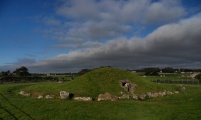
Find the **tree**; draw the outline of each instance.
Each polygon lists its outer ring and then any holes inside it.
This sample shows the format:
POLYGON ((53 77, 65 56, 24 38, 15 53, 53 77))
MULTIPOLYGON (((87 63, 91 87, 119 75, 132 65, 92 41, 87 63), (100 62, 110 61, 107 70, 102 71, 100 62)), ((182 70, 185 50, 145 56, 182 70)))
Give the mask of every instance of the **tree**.
POLYGON ((160 75, 157 73, 161 71, 160 70, 159 68, 144 68, 142 71, 146 73, 144 75, 156 76, 160 75))
POLYGON ((77 73, 79 74, 77 75, 82 75, 86 73, 91 71, 91 69, 83 69, 77 73))
POLYGON ((28 69, 26 67, 22 66, 22 67, 16 69, 13 73, 15 73, 20 76, 26 76, 30 75, 28 69))
POLYGON ((199 80, 199 83, 201 83, 201 73, 195 76, 195 78, 199 80))
POLYGON ((10 70, 6 71, 3 71, 2 70, 1 75, 6 76, 10 74, 10 70))
POLYGON ((163 73, 174 73, 176 71, 172 68, 168 67, 164 68, 162 70, 163 73))
POLYGON ((197 75, 196 74, 195 78, 201 80, 201 73, 197 75))

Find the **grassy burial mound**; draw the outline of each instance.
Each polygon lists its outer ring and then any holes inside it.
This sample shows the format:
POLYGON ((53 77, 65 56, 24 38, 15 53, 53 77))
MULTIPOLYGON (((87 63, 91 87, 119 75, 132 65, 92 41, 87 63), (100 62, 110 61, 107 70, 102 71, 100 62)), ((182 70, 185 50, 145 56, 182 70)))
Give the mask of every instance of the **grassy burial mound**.
POLYGON ((61 83, 63 84, 53 82, 39 83, 34 84, 29 86, 22 89, 21 90, 28 92, 26 93, 31 93, 32 97, 36 97, 39 95, 53 95, 55 99, 59 97, 59 92, 62 91, 68 91, 69 93, 73 93, 75 97, 86 96, 90 97, 95 98, 100 94, 106 93, 107 92, 117 96, 120 96, 122 92, 130 95, 130 93, 125 90, 122 86, 121 80, 122 81, 126 81, 136 85, 135 89, 134 90, 134 94, 145 94, 148 92, 157 92, 167 90, 173 91, 174 90, 179 90, 178 86, 169 85, 165 85, 153 83, 138 75, 127 70, 114 68, 107 67, 105 68, 98 68, 91 71, 69 82, 61 83))

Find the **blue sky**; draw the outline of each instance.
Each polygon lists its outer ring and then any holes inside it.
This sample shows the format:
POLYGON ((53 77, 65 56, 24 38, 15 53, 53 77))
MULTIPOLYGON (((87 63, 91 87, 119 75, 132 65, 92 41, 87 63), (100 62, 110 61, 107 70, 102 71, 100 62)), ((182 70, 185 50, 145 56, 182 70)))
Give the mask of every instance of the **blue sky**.
POLYGON ((109 0, 103 0, 99 1, 95 0, 0 0, 0 70, 13 70, 21 66, 27 66, 31 72, 62 72, 77 71, 84 68, 89 68, 98 67, 104 65, 110 65, 116 67, 135 69, 146 67, 180 67, 201 68, 200 48, 196 46, 201 43, 201 22, 201 1, 197 0, 109 0))

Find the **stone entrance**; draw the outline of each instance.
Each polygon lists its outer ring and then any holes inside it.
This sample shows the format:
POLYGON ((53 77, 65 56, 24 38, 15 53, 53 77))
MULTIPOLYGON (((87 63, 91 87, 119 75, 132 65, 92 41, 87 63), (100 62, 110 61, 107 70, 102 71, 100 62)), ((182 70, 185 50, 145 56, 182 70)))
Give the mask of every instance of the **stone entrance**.
POLYGON ((121 80, 121 82, 120 83, 122 88, 125 88, 123 89, 131 94, 134 94, 134 91, 137 86, 137 85, 132 83, 127 80, 121 80))

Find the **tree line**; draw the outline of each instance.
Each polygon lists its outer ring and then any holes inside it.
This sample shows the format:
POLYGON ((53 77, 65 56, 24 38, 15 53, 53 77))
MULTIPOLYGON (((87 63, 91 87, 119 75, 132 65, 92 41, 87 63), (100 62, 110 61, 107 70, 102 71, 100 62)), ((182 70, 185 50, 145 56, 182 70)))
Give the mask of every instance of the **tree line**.
POLYGON ((12 75, 23 76, 27 76, 31 75, 28 70, 29 69, 23 66, 19 68, 18 67, 15 71, 14 70, 12 74, 10 71, 11 70, 6 71, 2 71, 1 74, 1 75, 5 76, 12 75))
POLYGON ((174 68, 168 67, 164 68, 150 67, 149 68, 145 68, 138 70, 135 71, 140 72, 144 72, 146 76, 147 75, 155 75, 153 76, 158 75, 160 75, 157 73, 161 73, 159 72, 164 73, 175 73, 190 72, 201 72, 201 69, 193 69, 179 68, 174 68))
POLYGON ((79 72, 75 73, 51 73, 47 74, 35 73, 30 73, 27 67, 22 66, 22 67, 17 68, 12 72, 10 72, 10 70, 0 72, 0 83, 12 83, 29 82, 35 82, 52 81, 50 82, 56 81, 54 82, 63 81, 68 81, 73 80, 75 76, 79 76, 87 73, 88 72, 89 72, 93 69, 81 69, 79 72), (63 76, 61 75, 66 76, 68 77, 64 78, 66 77, 57 77, 59 76, 63 76))
MULTIPOLYGON (((29 71, 27 67, 21 66, 23 67, 17 68, 16 69, 16 70, 12 72, 9 71, 11 70, 3 71, 0 74, 0 83, 15 82, 13 83, 22 82, 30 82, 47 81, 58 81, 62 79, 64 78, 60 78, 60 79, 58 77, 50 75, 50 76, 45 75, 47 74, 33 74, 29 73, 29 71)), ((160 69, 161 68, 157 68, 152 67, 148 68, 144 68, 139 70, 135 70, 138 72, 144 72, 144 75, 151 76, 158 76, 160 72, 165 73, 174 73, 191 72, 201 72, 201 69, 187 69, 183 68, 177 69, 168 67, 160 69)), ((83 69, 76 73, 58 73, 55 75, 66 75, 79 76, 87 73, 93 70, 93 69, 83 69)), ((194 78, 201 79, 201 73, 194 78)), ((110 66, 103 66, 100 68, 105 67, 112 67, 110 66)), ((97 68, 93 68, 95 69, 97 68)), ((72 78, 73 80, 73 77, 72 78)))
POLYGON ((29 73, 29 71, 27 67, 22 66, 22 67, 16 69, 15 71, 11 72, 9 71, 11 70, 6 71, 2 71, 1 74, 0 79, 0 83, 12 83, 27 82, 37 82, 41 81, 39 82, 44 81, 57 81, 61 80, 59 78, 55 76, 56 77, 52 76, 47 76, 43 74, 44 75, 40 74, 33 74, 29 73))

